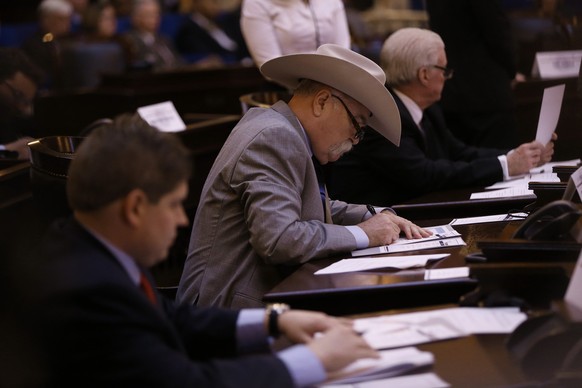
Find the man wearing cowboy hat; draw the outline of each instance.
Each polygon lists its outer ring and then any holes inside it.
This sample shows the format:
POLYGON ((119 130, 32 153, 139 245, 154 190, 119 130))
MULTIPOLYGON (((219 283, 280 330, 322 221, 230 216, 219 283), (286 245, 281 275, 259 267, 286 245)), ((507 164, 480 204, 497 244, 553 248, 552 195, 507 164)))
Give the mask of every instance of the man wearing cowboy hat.
POLYGON ((212 305, 241 308, 261 306, 263 296, 297 266, 311 259, 324 257, 370 246, 389 244, 398 238, 401 231, 409 238, 427 237, 429 233, 387 209, 373 216, 366 207, 327 199, 321 177, 316 172, 321 166, 338 159, 362 139, 366 126, 370 125, 396 145, 401 137, 399 114, 393 99, 384 86, 385 76, 381 68, 370 60, 348 49, 332 44, 322 45, 315 53, 292 54, 270 60, 261 67, 263 75, 295 91, 288 104, 280 101, 269 108, 250 109, 233 130, 218 156, 206 180, 194 221, 188 256, 178 291, 178 299, 203 306, 212 305))

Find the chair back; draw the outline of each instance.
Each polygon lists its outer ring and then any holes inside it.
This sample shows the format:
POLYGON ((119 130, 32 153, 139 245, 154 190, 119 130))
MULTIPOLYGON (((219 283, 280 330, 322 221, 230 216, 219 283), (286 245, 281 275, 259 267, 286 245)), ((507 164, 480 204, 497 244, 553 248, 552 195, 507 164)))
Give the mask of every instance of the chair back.
POLYGON ((71 162, 78 147, 84 138, 83 137, 63 136, 51 136, 36 140, 29 143, 31 163, 30 174, 31 187, 34 201, 39 215, 49 222, 53 219, 70 214, 71 210, 68 205, 66 193, 66 182, 68 175, 68 169, 71 162))
POLYGON ((243 115, 252 107, 258 107, 267 108, 275 103, 280 100, 287 102, 291 99, 292 95, 290 92, 284 91, 265 91, 261 92, 255 92, 243 95, 239 97, 243 115))

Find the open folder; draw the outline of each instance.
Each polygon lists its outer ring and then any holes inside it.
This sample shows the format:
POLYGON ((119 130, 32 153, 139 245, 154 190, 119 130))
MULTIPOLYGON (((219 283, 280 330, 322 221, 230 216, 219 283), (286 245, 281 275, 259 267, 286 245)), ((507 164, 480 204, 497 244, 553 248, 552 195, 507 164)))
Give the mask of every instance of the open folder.
POLYGON ((391 253, 411 251, 444 247, 451 247, 465 245, 465 243, 462 239, 460 233, 455 230, 451 225, 440 225, 426 228, 424 229, 431 231, 432 235, 424 238, 412 239, 401 238, 392 244, 375 247, 356 250, 351 253, 352 257, 357 257, 391 253))

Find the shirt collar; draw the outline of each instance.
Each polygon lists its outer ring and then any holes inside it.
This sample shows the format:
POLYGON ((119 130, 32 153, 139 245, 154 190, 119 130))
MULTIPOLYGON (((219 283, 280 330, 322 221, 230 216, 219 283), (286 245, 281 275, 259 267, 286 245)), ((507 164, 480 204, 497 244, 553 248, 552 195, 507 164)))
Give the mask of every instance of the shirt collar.
POLYGON ((416 125, 420 127, 420 123, 422 119, 423 115, 423 111, 412 99, 403 93, 396 89, 393 89, 395 93, 401 100, 403 104, 407 109, 416 125))
POLYGON ((111 243, 98 233, 87 226, 83 224, 80 225, 84 228, 94 237, 106 247, 119 263, 128 275, 133 283, 138 286, 140 282, 141 271, 133 258, 121 250, 111 243))

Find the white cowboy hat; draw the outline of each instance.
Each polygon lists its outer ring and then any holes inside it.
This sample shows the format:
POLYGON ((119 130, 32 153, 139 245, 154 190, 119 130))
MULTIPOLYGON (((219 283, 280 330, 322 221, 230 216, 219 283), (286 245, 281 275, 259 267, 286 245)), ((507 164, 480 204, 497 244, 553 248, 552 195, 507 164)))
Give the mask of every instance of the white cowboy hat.
POLYGON ((373 113, 367 125, 373 128, 397 146, 400 142, 401 128, 399 112, 392 96, 385 86, 385 74, 379 66, 369 59, 351 50, 335 44, 324 44, 318 48, 315 53, 308 53, 292 54, 278 57, 265 62, 260 69, 263 75, 294 91, 301 79, 310 79, 325 84, 346 94, 360 103, 373 113))

